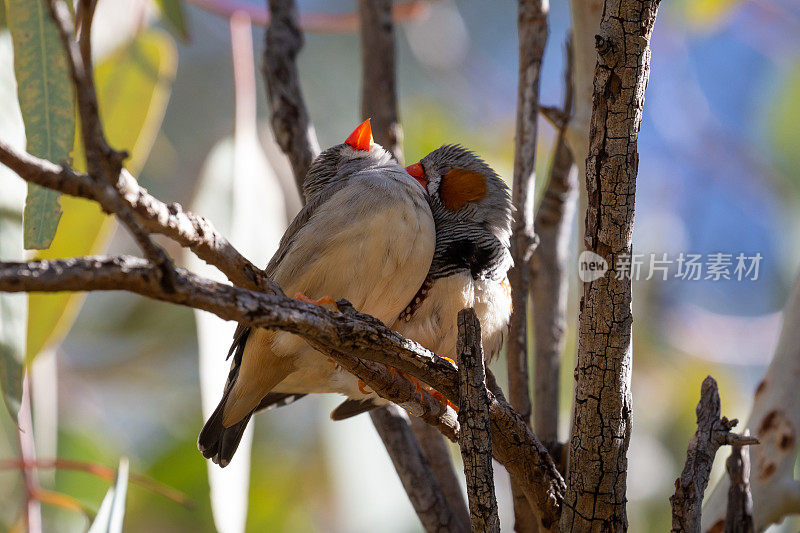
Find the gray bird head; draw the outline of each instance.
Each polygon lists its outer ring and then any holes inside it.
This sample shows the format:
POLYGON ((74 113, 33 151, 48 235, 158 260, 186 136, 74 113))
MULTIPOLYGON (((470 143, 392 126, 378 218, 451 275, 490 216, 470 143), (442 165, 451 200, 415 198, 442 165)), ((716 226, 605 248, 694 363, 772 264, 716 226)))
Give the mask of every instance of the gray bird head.
POLYGON ((445 145, 428 154, 420 162, 405 168, 408 172, 422 183, 427 182, 426 186, 434 212, 440 211, 448 218, 454 218, 463 223, 479 225, 489 230, 499 240, 507 246, 511 235, 512 206, 509 188, 493 169, 474 153, 459 145, 445 145))
POLYGON ((397 164, 392 155, 381 146, 373 142, 369 118, 353 131, 344 143, 333 146, 320 153, 310 166, 303 184, 303 190, 307 201, 327 186, 362 170, 374 167, 397 164))

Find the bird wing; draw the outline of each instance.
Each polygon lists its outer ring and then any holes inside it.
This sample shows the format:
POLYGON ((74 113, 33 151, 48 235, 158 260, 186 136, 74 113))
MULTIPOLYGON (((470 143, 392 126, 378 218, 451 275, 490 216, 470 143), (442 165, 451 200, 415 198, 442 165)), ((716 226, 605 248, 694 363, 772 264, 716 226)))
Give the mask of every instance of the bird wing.
MULTIPOLYGON (((268 277, 273 278, 276 269, 291 247, 298 231, 312 216, 316 209, 347 184, 347 180, 343 180, 330 185, 312 197, 311 201, 307 203, 295 217, 281 238, 278 248, 266 266, 264 274, 268 277)), ((239 324, 235 330, 231 346, 228 353, 227 359, 239 349, 243 347, 251 328, 247 325, 239 324)), ((226 384, 224 391, 229 390, 231 383, 230 379, 226 384)), ((231 365, 238 370, 239 363, 235 360, 231 365)))
POLYGON ((312 298, 327 296, 334 298, 346 298, 358 309, 391 324, 413 298, 426 276, 432 260, 435 238, 434 224, 429 207, 419 187, 400 167, 396 169, 370 169, 356 173, 349 179, 347 187, 341 188, 321 203, 295 233, 282 259, 275 265, 273 279, 290 294, 301 292, 312 298))
MULTIPOLYGON (((284 238, 279 251, 270 263, 271 277, 290 295, 300 292, 311 298, 330 297, 347 299, 359 310, 391 324, 414 296, 424 280, 432 260, 435 241, 434 225, 428 204, 419 187, 399 166, 396 175, 389 169, 363 171, 352 175, 346 185, 323 197, 315 197, 284 238)), ((294 370, 293 356, 298 350, 296 337, 258 330, 248 338, 242 335, 237 348, 239 367, 230 386, 231 396, 225 409, 224 422, 226 426, 250 412, 263 395, 294 370)))

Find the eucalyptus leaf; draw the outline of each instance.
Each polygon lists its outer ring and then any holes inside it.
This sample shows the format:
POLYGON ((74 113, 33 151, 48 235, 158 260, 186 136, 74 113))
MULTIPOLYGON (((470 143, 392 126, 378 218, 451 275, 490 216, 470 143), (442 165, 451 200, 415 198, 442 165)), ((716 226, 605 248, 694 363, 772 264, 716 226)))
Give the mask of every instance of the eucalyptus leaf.
MULTIPOLYGON (((19 103, 25 125, 28 152, 56 163, 68 162, 75 131, 75 115, 73 93, 66 57, 55 24, 51 18, 44 1, 30 0, 6 0, 7 20, 14 44, 14 68, 17 82, 19 103)), ((28 249, 45 249, 49 247, 56 232, 61 215, 57 192, 31 184, 28 189, 24 213, 24 246, 28 249)))
MULTIPOLYGON (((95 83, 105 132, 111 146, 127 150, 131 155, 125 163, 126 168, 135 175, 141 170, 148 156, 163 119, 177 65, 177 54, 174 42, 164 31, 148 30, 101 61, 95 70, 95 83)), ((98 254, 104 250, 115 226, 113 217, 105 215, 96 203, 79 198, 64 196, 61 200, 64 212, 61 223, 51 247, 38 253, 36 258, 47 259, 98 254)), ((42 349, 60 343, 74 322, 85 296, 79 293, 30 294, 27 359, 31 361, 42 349)), ((85 158, 78 134, 74 150, 74 165, 77 170, 85 170, 85 158)))
POLYGON ((120 459, 115 485, 108 490, 94 521, 90 527, 87 533, 122 533, 125 512, 128 481, 129 467, 128 459, 124 457, 120 459))

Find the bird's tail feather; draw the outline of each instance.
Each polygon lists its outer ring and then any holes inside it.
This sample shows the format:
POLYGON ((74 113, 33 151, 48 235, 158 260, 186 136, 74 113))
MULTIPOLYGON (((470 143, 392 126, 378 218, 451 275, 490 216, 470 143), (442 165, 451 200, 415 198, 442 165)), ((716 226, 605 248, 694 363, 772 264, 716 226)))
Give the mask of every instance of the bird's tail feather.
POLYGON ((230 390, 223 395, 219 404, 202 429, 198 438, 198 447, 204 457, 210 459, 223 468, 228 465, 238 446, 252 414, 248 414, 243 419, 229 427, 223 426, 223 412, 230 390))

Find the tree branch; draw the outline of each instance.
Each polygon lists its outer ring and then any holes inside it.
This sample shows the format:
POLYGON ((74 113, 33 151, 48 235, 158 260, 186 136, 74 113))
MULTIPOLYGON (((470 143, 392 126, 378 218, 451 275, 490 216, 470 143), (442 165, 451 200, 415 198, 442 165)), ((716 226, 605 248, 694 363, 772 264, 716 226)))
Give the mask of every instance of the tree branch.
MULTIPOLYGON (((428 383, 451 401, 458 402, 456 382, 458 371, 451 363, 398 334, 373 317, 357 312, 343 300, 339 303, 344 312, 338 313, 279 294, 266 294, 215 282, 176 268, 175 291, 165 292, 159 282, 156 268, 143 259, 122 256, 78 258, 58 261, 34 261, 27 263, 0 263, 0 292, 123 290, 159 300, 211 312, 221 318, 256 327, 280 329, 301 336, 314 347, 363 380, 376 392, 430 422, 454 440, 458 430, 454 413, 425 391, 382 365, 388 365, 428 383)), ((506 402, 489 393, 494 456, 522 486, 529 501, 539 510, 543 523, 552 524, 559 519, 564 483, 548 452, 515 411, 506 402)))
POLYGON ((438 480, 446 499, 463 530, 469 530, 469 510, 461 486, 460 479, 454 466, 450 449, 442 434, 430 425, 416 417, 410 417, 411 428, 419 443, 421 449, 432 471, 438 480))
POLYGON ((537 135, 537 120, 539 101, 539 80, 541 64, 547 37, 547 3, 540 0, 520 0, 518 15, 519 53, 519 73, 513 185, 512 198, 516 214, 511 244, 511 253, 515 265, 509 273, 512 292, 514 311, 511 318, 510 333, 507 345, 507 358, 509 381, 509 396, 511 403, 529 424, 531 408, 529 392, 527 340, 527 307, 529 287, 529 274, 527 265, 535 246, 534 219, 533 215, 535 171, 535 155, 537 135))
POLYGON ((680 477, 675 481, 676 490, 670 501, 672 508, 672 532, 699 533, 702 501, 708 482, 714 458, 719 447, 726 445, 740 446, 758 444, 758 438, 735 434, 730 431, 738 423, 735 419, 730 421, 726 418, 720 418, 720 400, 716 381, 709 375, 703 382, 701 389, 701 397, 696 409, 697 430, 689 443, 686 462, 680 477))
MULTIPOLYGON (((531 297, 533 305, 535 375, 534 380, 534 428, 537 436, 545 442, 558 442, 558 432, 560 363, 565 341, 568 282, 568 268, 569 246, 576 203, 577 178, 571 153, 566 142, 566 119, 558 132, 548 184, 537 212, 535 222, 540 242, 531 259, 531 297)), ((572 62, 571 45, 567 39, 566 47, 565 92, 563 113, 568 120, 572 105, 572 62)))
MULTIPOLYGON (((362 81, 361 86, 361 119, 370 118, 375 141, 391 152, 398 161, 402 161, 401 143, 402 133, 398 119, 396 80, 395 38, 392 20, 392 0, 359 0, 362 81)), ((448 449, 441 434, 427 425, 411 420, 412 435, 401 435, 383 440, 391 457, 405 456, 403 460, 407 463, 425 458, 437 480, 445 495, 444 505, 449 505, 448 514, 453 516, 456 524, 463 530, 467 529, 469 517, 448 449), (401 449, 392 449, 388 447, 407 441, 414 441, 414 445, 405 446, 401 449), (424 455, 415 454, 416 449, 421 449, 424 455)), ((380 427, 390 422, 391 418, 374 414, 372 420, 381 435, 387 435, 394 431, 406 431, 407 427, 396 424, 380 427)), ((397 469, 406 490, 414 485, 402 477, 408 472, 397 469)), ((410 500, 414 501, 415 497, 409 493, 410 500)))
POLYGON ((466 479, 472 531, 499 532, 500 528, 498 511, 494 485, 492 462, 492 445, 490 428, 487 390, 485 383, 484 361, 479 321, 473 309, 462 309, 458 315, 458 338, 459 390, 460 397, 458 418, 461 429, 459 438, 466 479))
POLYGON ((586 185, 589 203, 586 213, 586 233, 584 237, 587 248, 607 261, 609 269, 602 278, 583 284, 579 321, 575 401, 570 442, 567 486, 560 526, 561 531, 601 529, 620 532, 627 528, 626 503, 627 453, 631 428, 631 389, 632 346, 631 279, 618 266, 618 257, 631 253, 635 194, 638 163, 637 141, 644 101, 643 97, 649 74, 650 42, 659 0, 606 0, 599 34, 596 38, 598 59, 595 71, 590 150, 586 173, 586 185))
POLYGON ((452 531, 466 531, 452 511, 436 477, 428 466, 419 444, 409 426, 409 421, 400 408, 392 405, 369 412, 371 417, 393 463, 405 490, 425 530, 429 532, 452 531))
MULTIPOLYGON (((511 253, 514 265, 508 274, 512 292, 513 310, 506 350, 510 402, 522 416, 527 425, 531 425, 531 407, 528 356, 527 310, 530 287, 530 273, 528 264, 537 243, 534 227, 534 207, 535 163, 539 101, 540 70, 548 32, 547 22, 548 2, 540 0, 518 0, 518 20, 519 58, 517 108, 512 196, 515 213, 513 232, 511 239, 511 253)), ((515 529, 519 532, 536 531, 536 521, 530 506, 526 504, 522 488, 512 481, 515 516, 515 529)))
POLYGON ((106 190, 98 189, 104 192, 102 206, 107 212, 114 213, 120 221, 127 229, 147 258, 159 267, 162 282, 167 289, 174 283, 172 262, 164 250, 152 241, 148 232, 141 226, 129 207, 121 198, 122 193, 116 187, 127 153, 114 150, 108 144, 104 134, 99 114, 99 107, 95 89, 91 61, 91 26, 96 0, 81 0, 78 20, 82 25, 79 43, 74 40, 75 30, 68 7, 63 0, 49 0, 50 11, 60 36, 72 77, 75 90, 81 126, 80 127, 89 174, 94 180, 106 182, 112 186, 106 190))
MULTIPOLYGON (((219 269, 233 283, 246 288, 280 293, 280 288, 265 276, 262 271, 238 252, 222 234, 218 232, 208 220, 183 209, 178 203, 166 204, 155 198, 139 185, 135 178, 123 169, 119 177, 118 186, 122 199, 136 215, 139 221, 147 231, 164 235, 190 250, 203 260, 219 269)), ((98 182, 86 175, 35 157, 25 152, 18 152, 0 140, 0 162, 12 170, 25 180, 62 193, 95 201, 108 213, 113 213, 114 206, 107 204, 107 198, 115 193, 103 182, 98 182)))
POLYGON ((733 445, 730 456, 726 459, 726 470, 731 482, 728 494, 728 503, 725 524, 725 533, 754 533, 753 516, 753 505, 749 482, 750 470, 749 448, 737 445, 733 445))
POLYGON ((266 31, 263 64, 263 72, 271 114, 271 125, 277 143, 289 159, 300 195, 304 198, 302 185, 310 165, 320 151, 319 144, 302 95, 296 58, 303 45, 303 36, 298 26, 297 8, 294 0, 269 0, 269 6, 271 21, 266 31))
POLYGON ((391 152, 399 162, 403 160, 401 150, 402 134, 397 115, 397 95, 395 75, 395 40, 392 19, 392 0, 359 0, 362 70, 361 111, 362 119, 370 118, 375 141, 391 152))

